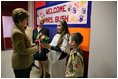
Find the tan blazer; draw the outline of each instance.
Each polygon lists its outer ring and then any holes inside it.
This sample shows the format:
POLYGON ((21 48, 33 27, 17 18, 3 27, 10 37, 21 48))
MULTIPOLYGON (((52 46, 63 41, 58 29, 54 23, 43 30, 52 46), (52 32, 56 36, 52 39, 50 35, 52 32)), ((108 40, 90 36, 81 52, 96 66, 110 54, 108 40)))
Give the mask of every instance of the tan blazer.
POLYGON ((31 42, 29 38, 26 36, 25 32, 21 31, 25 29, 21 29, 15 26, 13 27, 12 38, 11 36, 12 40, 13 49, 12 60, 12 67, 15 69, 24 69, 30 67, 31 63, 32 65, 33 59, 32 54, 36 53, 38 51, 38 47, 37 46, 33 46, 32 48, 31 43, 31 42))

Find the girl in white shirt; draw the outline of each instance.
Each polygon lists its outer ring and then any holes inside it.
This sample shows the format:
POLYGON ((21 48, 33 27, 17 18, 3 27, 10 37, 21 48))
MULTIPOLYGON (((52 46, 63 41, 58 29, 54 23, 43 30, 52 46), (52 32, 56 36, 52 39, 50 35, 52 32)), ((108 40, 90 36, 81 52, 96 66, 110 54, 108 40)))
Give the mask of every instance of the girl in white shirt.
POLYGON ((66 62, 66 58, 68 54, 69 50, 69 43, 68 45, 69 37, 69 32, 67 24, 68 23, 64 20, 60 20, 59 22, 58 20, 57 27, 57 33, 53 38, 51 43, 49 44, 42 44, 42 47, 50 49, 49 50, 48 57, 50 64, 50 71, 51 77, 59 77, 57 78, 61 77, 64 77, 65 69, 66 62))

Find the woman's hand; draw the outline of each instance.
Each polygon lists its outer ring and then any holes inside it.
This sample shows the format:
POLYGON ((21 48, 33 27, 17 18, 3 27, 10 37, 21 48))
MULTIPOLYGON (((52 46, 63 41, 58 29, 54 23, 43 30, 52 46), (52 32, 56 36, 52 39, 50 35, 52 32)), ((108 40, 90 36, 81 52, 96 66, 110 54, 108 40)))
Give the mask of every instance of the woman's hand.
POLYGON ((52 47, 48 44, 41 44, 42 49, 43 48, 47 48, 48 49, 52 47))

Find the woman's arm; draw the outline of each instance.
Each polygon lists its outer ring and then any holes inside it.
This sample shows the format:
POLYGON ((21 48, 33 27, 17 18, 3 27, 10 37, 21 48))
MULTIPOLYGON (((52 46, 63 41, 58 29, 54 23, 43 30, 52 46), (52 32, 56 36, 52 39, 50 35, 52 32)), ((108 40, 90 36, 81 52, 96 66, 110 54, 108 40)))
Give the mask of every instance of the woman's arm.
POLYGON ((26 47, 24 38, 23 34, 19 33, 15 33, 13 36, 13 39, 15 47, 17 51, 20 55, 26 55, 36 53, 38 50, 38 46, 29 47, 29 48, 26 47))

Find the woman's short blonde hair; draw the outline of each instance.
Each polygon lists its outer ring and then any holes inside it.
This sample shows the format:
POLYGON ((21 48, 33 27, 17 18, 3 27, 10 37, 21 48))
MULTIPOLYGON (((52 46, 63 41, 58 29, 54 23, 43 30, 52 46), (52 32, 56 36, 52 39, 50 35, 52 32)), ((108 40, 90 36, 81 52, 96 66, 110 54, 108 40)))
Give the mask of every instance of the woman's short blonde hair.
POLYGON ((43 21, 44 23, 45 21, 45 16, 41 15, 37 18, 43 21))
POLYGON ((21 8, 18 8, 14 9, 12 13, 12 17, 14 22, 17 23, 20 21, 22 22, 23 20, 29 17, 29 15, 27 11, 25 9, 21 8))

